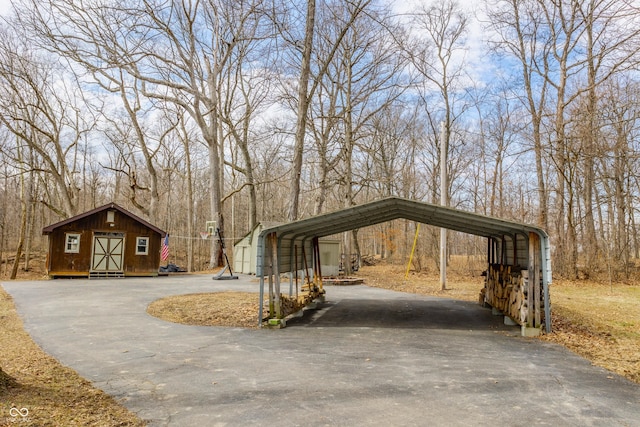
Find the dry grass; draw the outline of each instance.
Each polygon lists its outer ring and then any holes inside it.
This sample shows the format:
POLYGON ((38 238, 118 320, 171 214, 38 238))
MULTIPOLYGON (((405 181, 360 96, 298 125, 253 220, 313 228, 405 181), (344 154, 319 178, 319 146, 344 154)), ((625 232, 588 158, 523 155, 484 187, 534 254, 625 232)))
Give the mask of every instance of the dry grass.
POLYGON ((432 272, 428 271, 417 273, 412 271, 405 279, 405 266, 379 264, 374 266, 368 266, 360 269, 357 276, 364 277, 366 285, 376 287, 424 295, 437 296, 469 301, 478 301, 480 289, 484 286, 484 277, 480 276, 473 277, 461 274, 454 270, 447 271, 447 289, 442 291, 439 276, 432 272))
POLYGON ((144 426, 144 422, 120 405, 112 398, 94 387, 72 370, 63 366, 53 358, 41 350, 24 330, 22 322, 17 314, 11 297, 0 286, 0 368, 4 371, 0 375, 0 426, 120 426, 144 426), (27 412, 22 412, 26 417, 19 415, 12 407, 19 409, 26 408, 27 412))
POLYGON ((243 292, 220 292, 216 293, 208 293, 190 294, 167 297, 154 301, 148 306, 147 311, 150 315, 172 322, 190 325, 209 326, 223 326, 253 328, 258 328, 257 316, 259 305, 259 294, 243 292))
POLYGON ((546 340, 562 344, 598 365, 628 378, 636 383, 640 383, 640 287, 623 284, 607 285, 591 282, 558 281, 551 286, 551 297, 553 313, 553 333, 542 338, 546 340))

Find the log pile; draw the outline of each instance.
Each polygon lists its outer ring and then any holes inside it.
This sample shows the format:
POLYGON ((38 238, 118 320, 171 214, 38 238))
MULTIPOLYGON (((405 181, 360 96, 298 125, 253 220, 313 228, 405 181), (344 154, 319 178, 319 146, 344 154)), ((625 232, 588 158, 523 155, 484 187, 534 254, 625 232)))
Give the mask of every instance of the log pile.
POLYGON ((302 304, 299 298, 291 297, 291 298, 281 293, 280 300, 281 307, 283 318, 298 311, 302 309, 307 304, 302 304))
POLYGON ((362 255, 360 259, 361 265, 366 266, 374 266, 380 263, 381 262, 381 258, 371 255, 362 255))
POLYGON ((513 288, 510 295, 508 310, 506 314, 521 325, 526 324, 528 311, 528 301, 527 297, 528 293, 528 270, 520 271, 520 275, 516 285, 513 288))
POLYGON ((499 264, 491 264, 489 269, 486 280, 484 292, 484 301, 511 318, 517 323, 521 325, 526 324, 528 311, 527 293, 528 291, 528 272, 522 269, 518 266, 507 266, 499 264))
POLYGON ((304 284, 297 296, 290 297, 283 294, 280 295, 280 301, 282 312, 282 316, 286 317, 302 309, 308 305, 313 301, 324 294, 324 291, 319 289, 315 284, 304 284))

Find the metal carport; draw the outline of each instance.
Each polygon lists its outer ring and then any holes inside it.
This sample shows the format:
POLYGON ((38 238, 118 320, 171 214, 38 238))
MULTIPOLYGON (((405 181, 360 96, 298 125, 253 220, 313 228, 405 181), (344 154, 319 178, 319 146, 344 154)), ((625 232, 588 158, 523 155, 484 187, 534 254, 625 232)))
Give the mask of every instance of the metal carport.
MULTIPOLYGON (((510 221, 432 204, 396 197, 391 197, 265 229, 258 235, 257 275, 260 279, 260 302, 259 323, 263 322, 264 278, 268 274, 270 284, 269 297, 270 307, 269 318, 279 318, 283 315, 278 309, 280 301, 280 273, 295 272, 299 267, 297 247, 312 254, 314 250, 313 244, 318 238, 389 221, 396 219, 404 219, 488 238, 495 242, 505 242, 508 238, 512 243, 513 251, 516 253, 519 239, 527 243, 529 260, 540 260, 535 262, 529 261, 529 270, 542 285, 542 290, 546 331, 551 332, 551 319, 549 295, 549 286, 551 282, 550 244, 548 235, 542 228, 532 225, 510 221), (272 277, 276 285, 272 286, 272 277), (532 246, 534 239, 538 242, 532 246)), ((506 254, 507 248, 503 244, 501 253, 506 254)))

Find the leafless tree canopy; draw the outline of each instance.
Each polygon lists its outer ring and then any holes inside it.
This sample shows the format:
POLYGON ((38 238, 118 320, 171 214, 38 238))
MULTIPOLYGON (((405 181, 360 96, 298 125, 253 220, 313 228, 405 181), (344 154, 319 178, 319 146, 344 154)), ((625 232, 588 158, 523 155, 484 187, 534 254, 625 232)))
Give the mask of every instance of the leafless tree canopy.
MULTIPOLYGON (((443 190, 452 207, 538 224, 548 229, 554 244, 554 272, 572 277, 616 270, 628 273, 640 251, 639 209, 640 12, 634 2, 623 0, 488 0, 472 7, 463 2, 423 2, 415 9, 386 0, 283 1, 279 0, 146 0, 130 2, 107 0, 17 0, 0 22, 0 249, 3 259, 25 254, 45 249, 40 227, 113 201, 170 232, 177 262, 193 270, 219 265, 223 256, 217 239, 200 240, 207 221, 215 221, 230 246, 258 223, 293 220, 392 195, 438 203, 443 190), (440 149, 445 151, 447 188, 440 187, 440 149)), ((398 221, 342 236, 344 252, 403 258, 412 240, 412 225, 398 221)), ((483 250, 479 239, 452 234, 450 253, 471 255, 483 250)), ((437 234, 428 228, 420 239, 422 257, 437 262, 437 234)))

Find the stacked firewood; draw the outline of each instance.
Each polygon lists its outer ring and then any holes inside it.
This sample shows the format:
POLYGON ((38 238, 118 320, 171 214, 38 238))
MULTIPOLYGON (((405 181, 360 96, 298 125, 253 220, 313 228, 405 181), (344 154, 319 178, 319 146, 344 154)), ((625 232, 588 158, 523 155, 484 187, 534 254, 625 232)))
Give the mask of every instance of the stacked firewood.
POLYGON ((285 317, 298 311, 302 309, 306 304, 299 298, 291 297, 281 294, 280 300, 283 316, 285 317))
POLYGON ((506 313, 508 315, 520 325, 526 324, 528 311, 528 271, 526 270, 521 271, 516 284, 513 287, 510 294, 508 309, 506 313))
POLYGON ((303 285, 297 296, 288 297, 287 295, 281 294, 280 298, 283 317, 285 317, 302 309, 308 305, 314 300, 324 294, 324 291, 320 290, 316 285, 311 283, 303 285))
POLYGON ((526 270, 521 270, 520 266, 507 266, 499 264, 494 264, 490 266, 487 276, 484 291, 484 301, 511 318, 519 324, 525 324, 528 312, 527 301, 528 284, 527 279, 528 275, 526 270))

